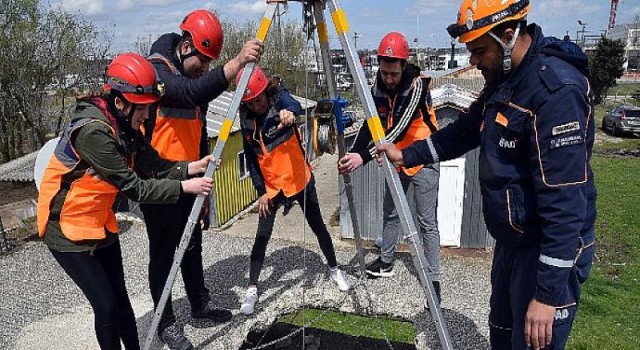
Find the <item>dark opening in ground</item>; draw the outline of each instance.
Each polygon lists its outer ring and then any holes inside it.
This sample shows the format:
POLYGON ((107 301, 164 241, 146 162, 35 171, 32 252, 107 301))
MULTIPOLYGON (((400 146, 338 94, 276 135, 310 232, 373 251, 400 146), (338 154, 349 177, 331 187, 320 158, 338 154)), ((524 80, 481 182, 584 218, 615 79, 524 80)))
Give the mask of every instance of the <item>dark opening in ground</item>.
POLYGON ((376 318, 331 311, 323 315, 303 332, 299 331, 295 335, 289 336, 298 330, 302 324, 314 319, 321 314, 322 310, 307 309, 284 316, 275 322, 269 329, 250 332, 240 350, 246 350, 262 346, 280 338, 286 338, 265 348, 270 350, 281 349, 303 349, 303 338, 305 350, 353 350, 390 349, 381 328, 381 326, 393 349, 404 350, 416 350, 414 343, 416 332, 411 322, 386 318, 378 320, 376 318))

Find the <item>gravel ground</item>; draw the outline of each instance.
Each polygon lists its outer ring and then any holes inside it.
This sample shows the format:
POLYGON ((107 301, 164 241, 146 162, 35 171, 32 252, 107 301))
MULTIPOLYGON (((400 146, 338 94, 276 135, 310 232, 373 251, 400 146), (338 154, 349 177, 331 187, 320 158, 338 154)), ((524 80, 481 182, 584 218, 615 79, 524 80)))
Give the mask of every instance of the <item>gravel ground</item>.
MULTIPOLYGON (((267 256, 261 278, 261 294, 255 315, 248 317, 237 313, 248 279, 248 259, 257 223, 256 214, 250 214, 222 233, 206 233, 203 248, 206 283, 218 305, 231 309, 234 314, 232 321, 222 325, 192 320, 181 278, 177 278, 173 293, 176 316, 186 325, 185 332, 197 349, 238 349, 250 330, 266 329, 278 316, 303 307, 330 308, 346 312, 369 313, 399 317, 413 322, 419 333, 416 341, 421 349, 439 348, 438 337, 429 312, 424 307, 425 300, 409 254, 401 254, 396 263, 394 278, 358 281, 353 243, 335 238, 338 260, 348 272, 351 283, 358 286, 346 294, 337 290, 329 279, 322 255, 311 231, 303 226, 301 210, 294 208, 289 216, 277 218, 274 236, 268 247, 267 256)), ((93 328, 93 313, 86 299, 58 265, 42 242, 31 242, 18 251, 0 258, 0 325, 0 349, 32 350, 47 349, 98 349, 93 328)), ((487 253, 479 257, 447 253, 442 256, 443 311, 455 349, 488 349, 487 326, 490 266, 487 253)), ((136 316, 142 345, 153 315, 152 302, 147 287, 147 242, 142 224, 123 223, 122 243, 127 285, 136 316)), ((335 158, 320 162, 316 170, 317 186, 326 223, 337 204, 337 188, 334 181, 335 158)), ((368 262, 376 258, 374 252, 366 256, 368 262)), ((154 349, 161 349, 161 344, 156 340, 154 349)), ((338 233, 334 227, 331 231, 334 236, 338 233)))

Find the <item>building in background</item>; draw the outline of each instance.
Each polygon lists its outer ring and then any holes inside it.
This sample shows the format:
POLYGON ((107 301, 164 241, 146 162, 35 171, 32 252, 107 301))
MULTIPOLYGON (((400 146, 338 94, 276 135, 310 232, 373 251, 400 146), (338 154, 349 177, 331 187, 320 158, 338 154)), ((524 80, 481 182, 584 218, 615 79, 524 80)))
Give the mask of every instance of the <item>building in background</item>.
POLYGON ((629 73, 640 73, 640 22, 637 23, 616 25, 613 29, 608 32, 607 37, 614 40, 621 40, 625 45, 625 57, 626 61, 624 64, 625 71, 629 73))

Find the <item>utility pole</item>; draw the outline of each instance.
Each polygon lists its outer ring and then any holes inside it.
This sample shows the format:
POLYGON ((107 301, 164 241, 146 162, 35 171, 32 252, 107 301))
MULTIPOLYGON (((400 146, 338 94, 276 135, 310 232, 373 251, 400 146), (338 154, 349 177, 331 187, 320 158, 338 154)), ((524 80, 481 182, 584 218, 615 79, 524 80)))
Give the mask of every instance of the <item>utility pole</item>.
MULTIPOLYGON (((581 32, 581 47, 584 48, 585 44, 585 27, 586 27, 588 23, 583 21, 580 18, 578 21, 578 24, 582 27, 581 32)), ((578 40, 578 38, 575 39, 578 40)))
POLYGON ((449 69, 453 69, 456 68, 455 53, 455 45, 456 41, 455 38, 451 38, 451 57, 449 65, 449 69))
POLYGON ((357 40, 361 37, 361 33, 354 32, 353 34, 354 38, 354 46, 356 50, 357 53, 357 40))

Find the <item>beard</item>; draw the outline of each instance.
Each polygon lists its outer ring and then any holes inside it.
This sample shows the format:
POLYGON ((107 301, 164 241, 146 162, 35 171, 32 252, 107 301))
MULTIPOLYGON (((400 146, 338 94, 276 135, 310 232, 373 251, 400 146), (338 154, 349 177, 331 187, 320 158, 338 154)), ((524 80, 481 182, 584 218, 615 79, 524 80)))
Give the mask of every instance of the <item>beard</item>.
POLYGON ((492 85, 497 85, 506 79, 507 77, 504 72, 504 52, 499 52, 499 54, 497 55, 495 63, 489 66, 478 66, 478 68, 481 72, 487 84, 492 85))

